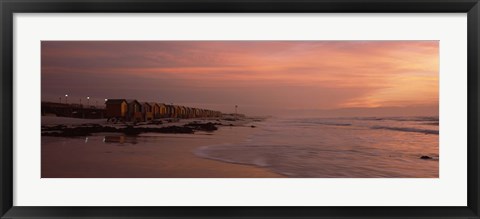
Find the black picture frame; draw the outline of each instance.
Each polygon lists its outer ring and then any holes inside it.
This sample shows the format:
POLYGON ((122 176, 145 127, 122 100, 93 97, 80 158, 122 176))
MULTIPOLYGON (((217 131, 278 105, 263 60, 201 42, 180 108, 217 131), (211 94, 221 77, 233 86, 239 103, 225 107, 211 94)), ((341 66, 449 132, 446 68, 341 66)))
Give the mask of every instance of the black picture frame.
POLYGON ((0 176, 0 215, 4 218, 64 218, 68 217, 85 218, 116 218, 120 217, 137 218, 157 217, 162 218, 320 218, 479 218, 479 137, 478 133, 479 117, 479 62, 479 22, 480 6, 478 0, 324 0, 139 0, 72 0, 0 0, 1 14, 1 56, 0 60, 1 72, 1 106, 0 121, 1 125, 0 176), (207 12, 212 13, 307 13, 411 13, 415 12, 430 13, 468 13, 468 27, 468 166, 468 206, 464 207, 310 207, 72 207, 21 207, 13 206, 13 160, 12 156, 13 146, 13 71, 13 13, 106 13, 174 13, 178 12, 201 13, 207 12))

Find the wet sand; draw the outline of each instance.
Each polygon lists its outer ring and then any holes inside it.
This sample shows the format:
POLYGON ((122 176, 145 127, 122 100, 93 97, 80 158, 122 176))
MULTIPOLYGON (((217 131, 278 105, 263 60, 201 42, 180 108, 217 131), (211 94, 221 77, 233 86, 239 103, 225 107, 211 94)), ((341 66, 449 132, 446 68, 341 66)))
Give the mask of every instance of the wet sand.
POLYGON ((198 132, 194 134, 143 134, 137 137, 128 137, 114 134, 90 136, 86 138, 70 138, 42 136, 41 166, 42 172, 42 178, 274 178, 283 176, 255 166, 234 164, 197 157, 193 152, 200 147, 210 145, 234 143, 243 141, 256 130, 254 127, 222 127, 217 131, 211 133, 203 132, 198 132))

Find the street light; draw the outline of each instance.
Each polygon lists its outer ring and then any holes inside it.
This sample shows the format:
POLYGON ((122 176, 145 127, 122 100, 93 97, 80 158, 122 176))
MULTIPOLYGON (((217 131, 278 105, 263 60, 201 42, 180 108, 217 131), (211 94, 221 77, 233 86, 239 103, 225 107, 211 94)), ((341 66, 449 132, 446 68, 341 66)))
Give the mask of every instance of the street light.
POLYGON ((237 112, 238 105, 235 105, 235 120, 237 120, 238 113, 237 112))
POLYGON ((66 102, 67 105, 68 103, 68 94, 65 94, 66 102))
POLYGON ((85 97, 87 98, 87 108, 89 105, 89 101, 90 97, 89 96, 85 97))

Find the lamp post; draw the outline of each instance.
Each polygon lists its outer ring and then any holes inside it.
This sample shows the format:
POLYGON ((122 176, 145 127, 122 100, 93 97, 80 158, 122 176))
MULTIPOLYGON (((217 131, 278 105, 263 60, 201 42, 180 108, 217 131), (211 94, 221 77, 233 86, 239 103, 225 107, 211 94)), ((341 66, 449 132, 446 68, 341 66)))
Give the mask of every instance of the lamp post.
POLYGON ((82 118, 85 118, 85 110, 82 108, 84 108, 82 104, 82 98, 78 99, 80 100, 80 105, 82 114, 82 118))
POLYGON ((235 105, 235 120, 237 120, 237 115, 238 115, 237 111, 238 105, 235 105))
POLYGON ((90 97, 88 96, 86 97, 87 101, 87 109, 89 106, 89 101, 90 97))
POLYGON ((68 104, 68 94, 65 94, 66 104, 68 104))

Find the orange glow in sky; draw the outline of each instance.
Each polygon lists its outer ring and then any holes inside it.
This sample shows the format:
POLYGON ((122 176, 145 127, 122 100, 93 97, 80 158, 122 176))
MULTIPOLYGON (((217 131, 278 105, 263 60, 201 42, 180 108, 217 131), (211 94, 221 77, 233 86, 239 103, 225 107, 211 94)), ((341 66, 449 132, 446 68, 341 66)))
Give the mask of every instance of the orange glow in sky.
MULTIPOLYGON (((233 110, 233 105, 239 105, 239 109, 248 114, 274 115, 299 114, 310 112, 350 108, 375 108, 388 114, 394 114, 402 108, 409 108, 411 114, 438 114, 439 91, 438 93, 439 58, 438 41, 42 41, 42 100, 56 100, 67 92, 73 97, 91 96, 100 100, 107 98, 133 98, 145 101, 153 101, 203 107, 229 112, 233 110)), ((354 111, 347 115, 355 115, 354 111)))

